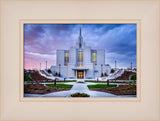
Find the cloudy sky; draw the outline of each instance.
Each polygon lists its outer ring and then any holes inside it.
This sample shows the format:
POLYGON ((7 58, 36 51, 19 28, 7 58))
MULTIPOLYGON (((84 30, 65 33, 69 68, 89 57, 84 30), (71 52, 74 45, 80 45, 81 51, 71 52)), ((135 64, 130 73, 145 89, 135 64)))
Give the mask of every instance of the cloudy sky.
MULTIPOLYGON (((75 45, 78 40, 80 24, 25 24, 24 27, 24 68, 27 69, 39 69, 40 67, 40 62, 41 64, 41 68, 45 68, 45 61, 49 62, 48 63, 48 68, 52 65, 56 65, 56 50, 59 49, 64 49, 66 50, 75 45)), ((86 45, 92 47, 92 49, 105 49, 105 55, 106 53, 105 60, 106 64, 110 64, 113 69, 115 60, 117 61, 117 67, 124 68, 125 68, 129 67, 131 62, 133 63, 133 67, 137 66, 136 65, 136 24, 82 24, 82 33, 83 39, 86 45)))

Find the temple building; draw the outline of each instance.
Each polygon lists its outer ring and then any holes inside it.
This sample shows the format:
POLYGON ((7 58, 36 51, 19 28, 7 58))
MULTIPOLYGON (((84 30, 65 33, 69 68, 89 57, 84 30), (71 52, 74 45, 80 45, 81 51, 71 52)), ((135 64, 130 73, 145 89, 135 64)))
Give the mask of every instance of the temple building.
POLYGON ((80 31, 78 40, 75 47, 70 47, 70 49, 68 50, 57 50, 56 53, 56 66, 51 66, 51 72, 54 73, 60 73, 61 76, 64 77, 72 79, 78 79, 76 78, 83 79, 93 79, 97 77, 100 77, 102 74, 103 72, 103 75, 107 75, 110 73, 111 69, 110 65, 106 64, 105 63, 105 50, 103 49, 99 49, 95 50, 88 46, 86 46, 82 36, 81 29, 81 24, 80 27, 80 31))

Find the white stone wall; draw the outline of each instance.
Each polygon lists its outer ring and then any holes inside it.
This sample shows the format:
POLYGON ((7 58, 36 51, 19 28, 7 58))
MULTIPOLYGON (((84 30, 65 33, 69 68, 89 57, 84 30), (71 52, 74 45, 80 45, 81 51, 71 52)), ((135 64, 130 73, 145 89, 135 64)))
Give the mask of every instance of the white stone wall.
POLYGON ((57 72, 58 74, 58 67, 56 66, 51 66, 50 71, 51 69, 52 74, 55 74, 57 72))
POLYGON ((98 66, 94 66, 95 71, 94 69, 95 75, 94 73, 95 77, 100 77, 101 75, 101 65, 96 65, 98 66))
POLYGON ((74 78, 75 76, 75 74, 74 70, 71 69, 75 67, 75 64, 73 64, 69 63, 68 66, 68 70, 67 68, 68 72, 68 77, 70 78, 74 78))
POLYGON ((74 64, 76 64, 76 48, 75 47, 71 47, 69 53, 69 63, 74 64))
MULTIPOLYGON (((66 66, 60 66, 60 72, 61 76, 66 77, 68 77, 68 67, 66 66)), ((59 73, 59 66, 51 66, 51 69, 50 67, 52 74, 55 74, 57 72, 58 75, 59 73)))
POLYGON ((99 50, 97 50, 97 66, 101 65, 102 63, 104 66, 105 62, 105 50, 101 49, 99 50))
POLYGON ((104 65, 103 68, 103 73, 107 73, 107 75, 109 75, 111 71, 111 66, 107 65, 109 66, 104 65))
POLYGON ((64 64, 64 50, 57 50, 56 55, 57 55, 56 64, 58 67, 59 65, 60 63, 62 67, 64 64))
POLYGON ((86 78, 94 78, 94 72, 93 63, 87 63, 83 66, 86 68, 88 68, 88 70, 86 72, 86 78))
POLYGON ((83 53, 83 65, 86 65, 86 63, 90 63, 91 61, 91 48, 89 47, 85 47, 83 53))
POLYGON ((61 76, 66 77, 68 77, 68 67, 66 66, 61 66, 60 72, 61 74, 61 76))
MULTIPOLYGON (((88 68, 88 71, 87 69, 85 78, 91 78, 100 77, 101 75, 101 64, 103 64, 103 75, 106 71, 107 74, 109 74, 111 70, 111 68, 109 65, 105 65, 105 50, 101 49, 97 50, 97 64, 95 67, 91 61, 92 59, 91 47, 89 47, 85 46, 85 43, 81 43, 83 44, 82 48, 83 52, 83 67, 88 68)), ((57 53, 56 66, 52 66, 51 69, 52 73, 56 73, 55 72, 59 73, 59 64, 61 64, 60 68, 61 76, 63 76, 69 78, 76 78, 75 75, 76 77, 75 71, 71 68, 74 68, 76 66, 77 62, 76 63, 78 54, 77 56, 77 50, 79 46, 78 45, 78 41, 76 44, 76 47, 71 47, 69 51, 69 61, 68 66, 64 66, 65 62, 64 58, 65 50, 57 50, 57 53)))
POLYGON ((107 75, 110 74, 111 70, 111 66, 107 65, 109 66, 103 65, 103 66, 101 71, 101 65, 97 65, 99 66, 94 66, 95 71, 95 75, 94 73, 95 77, 100 77, 101 76, 101 72, 102 70, 103 74, 107 73, 107 75))

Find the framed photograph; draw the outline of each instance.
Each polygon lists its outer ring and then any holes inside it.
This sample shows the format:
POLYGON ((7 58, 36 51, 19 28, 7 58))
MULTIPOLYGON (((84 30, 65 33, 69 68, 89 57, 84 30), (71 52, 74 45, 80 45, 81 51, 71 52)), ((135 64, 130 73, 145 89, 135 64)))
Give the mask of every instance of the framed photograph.
POLYGON ((20 41, 21 46, 23 47, 20 54, 22 55, 20 59, 22 63, 20 82, 20 101, 27 101, 34 98, 34 100, 44 100, 50 97, 50 100, 77 101, 81 98, 81 101, 92 101, 99 100, 103 101, 112 100, 125 100, 140 101, 140 56, 136 57, 140 54, 140 24, 141 20, 129 20, 128 22, 124 22, 124 20, 115 21, 111 23, 109 20, 102 21, 92 20, 92 24, 83 20, 79 24, 79 20, 75 20, 71 23, 66 23, 71 20, 66 20, 66 22, 60 22, 63 20, 58 20, 59 24, 53 20, 48 22, 43 20, 20 20, 20 33, 23 32, 20 41), (86 41, 85 38, 89 38, 86 41), (50 44, 47 47, 46 44, 50 44), (59 97, 65 97, 63 98, 57 98, 59 97), (91 97, 89 98, 83 98, 85 97, 91 97))
POLYGON ((102 24, 97 24, 23 24, 24 29, 24 93, 24 97, 88 97, 136 97, 136 75, 137 68, 136 64, 137 36, 137 24, 102 24))
POLYGON ((159 6, 160 4, 158 0, 140 1, 108 1, 85 1, 81 0, 75 1, 58 1, 54 0, 42 1, 33 0, 28 1, 24 0, 20 1, 16 0, 1 0, 1 78, 1 120, 92 120, 159 120, 159 6))

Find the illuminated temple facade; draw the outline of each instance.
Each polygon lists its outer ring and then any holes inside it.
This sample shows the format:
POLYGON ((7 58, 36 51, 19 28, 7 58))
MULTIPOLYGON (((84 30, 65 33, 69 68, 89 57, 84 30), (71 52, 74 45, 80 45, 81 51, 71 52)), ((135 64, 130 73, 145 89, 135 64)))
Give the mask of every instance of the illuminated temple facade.
POLYGON ((81 32, 81 25, 80 27, 80 32, 78 40, 75 47, 72 47, 68 50, 57 50, 56 53, 56 66, 51 66, 51 72, 54 73, 60 73, 61 76, 67 78, 76 79, 78 78, 83 79, 95 79, 96 77, 100 77, 102 74, 103 72, 103 75, 109 74, 111 70, 111 67, 107 64, 105 64, 105 50, 103 49, 99 49, 95 50, 88 46, 85 46, 85 41, 84 43, 83 38, 81 32))

